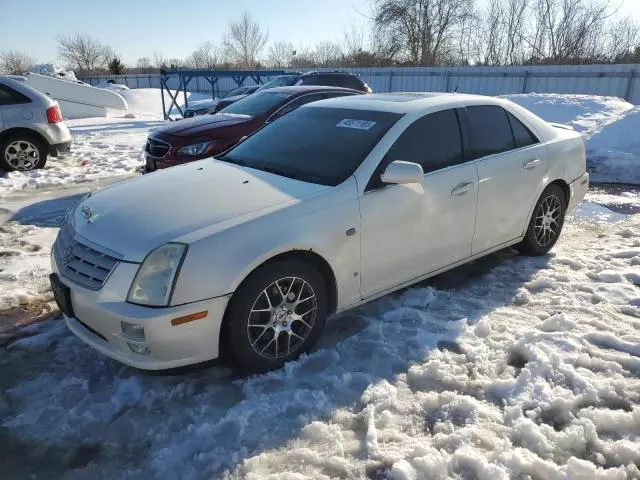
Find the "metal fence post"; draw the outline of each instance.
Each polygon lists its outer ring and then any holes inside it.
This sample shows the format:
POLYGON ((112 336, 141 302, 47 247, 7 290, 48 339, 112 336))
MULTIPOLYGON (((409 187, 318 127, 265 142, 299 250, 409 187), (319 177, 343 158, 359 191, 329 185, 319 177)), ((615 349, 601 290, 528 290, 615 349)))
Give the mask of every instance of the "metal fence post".
POLYGON ((449 88, 451 72, 450 70, 447 70, 446 75, 445 92, 449 92, 449 88))
POLYGON ((389 71, 388 88, 388 92, 392 92, 393 90, 393 70, 391 70, 389 71))
POLYGON ((631 95, 633 82, 635 77, 635 71, 636 70, 632 69, 629 72, 625 95, 624 100, 629 101, 631 95))
POLYGON ((168 116, 166 110, 164 95, 163 81, 160 78, 160 90, 162 102, 163 115, 165 120, 169 119, 168 118, 168 116))
POLYGON ((523 79, 522 92, 520 93, 524 94, 527 93, 527 87, 529 75, 529 71, 527 70, 525 70, 523 79))

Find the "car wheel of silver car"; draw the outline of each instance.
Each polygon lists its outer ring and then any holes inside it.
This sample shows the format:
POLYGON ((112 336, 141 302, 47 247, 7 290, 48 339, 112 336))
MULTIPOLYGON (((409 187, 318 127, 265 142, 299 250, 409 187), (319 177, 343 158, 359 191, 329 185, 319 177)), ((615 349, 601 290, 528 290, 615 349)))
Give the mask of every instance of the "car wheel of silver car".
POLYGON ((11 136, 3 141, 0 146, 0 168, 9 171, 28 171, 44 167, 47 157, 47 150, 40 140, 30 136, 23 135, 19 136, 11 136))
POLYGON ((523 253, 529 255, 543 255, 553 248, 559 237, 563 226, 566 209, 566 201, 564 191, 558 186, 554 184, 548 186, 541 195, 535 207, 524 240, 516 247, 523 253))
POLYGON ((254 272, 241 286, 233 296, 225 319, 228 343, 237 363, 249 371, 257 373, 279 368, 286 362, 295 359, 314 345, 322 332, 328 312, 327 290, 325 280, 319 272, 310 264, 296 260, 286 260, 266 264, 254 272))

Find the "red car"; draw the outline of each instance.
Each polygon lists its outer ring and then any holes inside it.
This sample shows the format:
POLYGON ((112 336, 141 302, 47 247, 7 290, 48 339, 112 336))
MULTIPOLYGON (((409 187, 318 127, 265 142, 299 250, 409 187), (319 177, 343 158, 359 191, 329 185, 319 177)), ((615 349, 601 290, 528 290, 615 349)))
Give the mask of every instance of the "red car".
POLYGON ((200 116, 172 123, 150 133, 145 148, 146 165, 144 171, 149 172, 217 155, 236 144, 245 136, 249 135, 264 125, 295 109, 304 104, 319 100, 341 96, 362 94, 363 92, 345 88, 324 86, 293 86, 274 88, 252 94, 232 104, 215 114, 200 116))

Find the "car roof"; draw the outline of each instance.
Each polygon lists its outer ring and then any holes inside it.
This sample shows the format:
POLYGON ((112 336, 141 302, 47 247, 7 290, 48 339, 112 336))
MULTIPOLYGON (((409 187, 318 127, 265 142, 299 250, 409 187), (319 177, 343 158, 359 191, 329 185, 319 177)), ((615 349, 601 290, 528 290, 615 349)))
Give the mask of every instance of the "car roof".
POLYGON ((327 91, 340 91, 352 93, 363 93, 357 90, 341 87, 328 86, 314 85, 298 85, 294 86, 286 86, 270 88, 257 93, 267 93, 269 92, 295 94, 298 93, 307 93, 327 91))
POLYGON ((430 108, 440 106, 453 108, 467 105, 480 104, 487 104, 502 105, 507 101, 494 97, 466 94, 438 92, 396 92, 394 93, 381 93, 355 96, 341 97, 313 102, 313 107, 336 108, 383 111, 402 114, 417 113, 430 108))

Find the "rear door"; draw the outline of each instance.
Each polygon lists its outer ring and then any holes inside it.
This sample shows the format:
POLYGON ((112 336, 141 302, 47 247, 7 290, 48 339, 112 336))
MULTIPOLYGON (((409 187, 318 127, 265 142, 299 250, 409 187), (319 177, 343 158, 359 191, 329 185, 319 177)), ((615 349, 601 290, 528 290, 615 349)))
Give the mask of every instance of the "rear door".
POLYGON ((472 247, 473 255, 513 240, 521 236, 529 221, 529 216, 542 182, 546 168, 545 147, 525 125, 512 114, 499 106, 493 105, 467 106, 465 123, 470 141, 470 154, 477 166, 479 182, 476 227, 472 247))
POLYGON ((364 299, 380 293, 470 256, 475 221, 477 193, 477 177, 475 164, 471 161, 465 163, 458 117, 455 110, 445 110, 424 116, 412 123, 397 139, 378 166, 360 199, 361 218, 362 274, 361 284, 364 299), (425 175, 421 184, 389 185, 381 183, 380 175, 389 163, 398 160, 422 164, 425 175))

